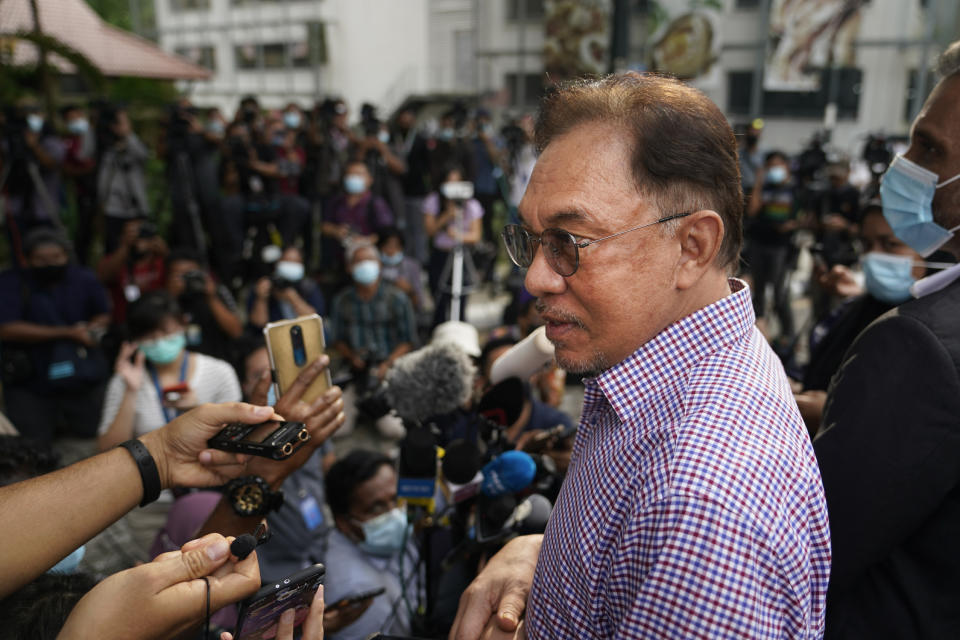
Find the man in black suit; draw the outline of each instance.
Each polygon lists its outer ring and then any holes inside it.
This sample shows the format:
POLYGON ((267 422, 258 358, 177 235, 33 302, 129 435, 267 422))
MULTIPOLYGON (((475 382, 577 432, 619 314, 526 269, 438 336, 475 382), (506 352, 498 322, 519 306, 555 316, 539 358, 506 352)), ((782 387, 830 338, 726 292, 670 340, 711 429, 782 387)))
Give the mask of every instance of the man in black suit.
MULTIPOLYGON (((920 296, 888 312, 864 330, 852 345, 831 385, 821 429, 814 442, 828 502, 833 550, 833 564, 827 601, 826 638, 960 638, 960 266, 956 266, 921 284, 920 296)), ((949 47, 940 60, 941 78, 913 125, 910 146, 903 159, 896 159, 886 175, 885 213, 900 238, 925 255, 938 247, 960 257, 960 238, 926 223, 922 235, 906 229, 888 214, 897 194, 933 192, 932 207, 926 207, 918 197, 916 211, 932 212, 933 222, 948 231, 960 224, 960 180, 949 181, 960 172, 960 40, 949 47), (906 173, 927 181, 923 189, 905 178, 906 173)))

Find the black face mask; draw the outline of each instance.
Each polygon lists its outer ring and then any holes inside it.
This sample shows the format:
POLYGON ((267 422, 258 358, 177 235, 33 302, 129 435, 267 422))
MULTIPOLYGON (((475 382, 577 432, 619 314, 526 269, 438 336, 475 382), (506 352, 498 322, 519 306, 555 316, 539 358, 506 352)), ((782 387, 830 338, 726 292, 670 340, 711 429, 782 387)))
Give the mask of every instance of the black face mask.
POLYGON ((58 265, 48 265, 40 267, 32 267, 31 272, 33 276, 40 284, 49 285, 55 284, 63 279, 66 273, 67 264, 62 264, 58 265))

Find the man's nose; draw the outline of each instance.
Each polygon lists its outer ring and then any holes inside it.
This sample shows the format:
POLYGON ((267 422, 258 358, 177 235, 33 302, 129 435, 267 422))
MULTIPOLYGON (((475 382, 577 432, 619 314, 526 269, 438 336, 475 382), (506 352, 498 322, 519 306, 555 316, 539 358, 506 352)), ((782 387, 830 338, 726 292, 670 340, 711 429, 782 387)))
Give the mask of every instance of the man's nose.
POLYGON ((565 292, 566 286, 566 279, 558 274, 547 262, 542 247, 538 247, 533 260, 527 271, 525 278, 525 287, 533 296, 538 297, 565 292))

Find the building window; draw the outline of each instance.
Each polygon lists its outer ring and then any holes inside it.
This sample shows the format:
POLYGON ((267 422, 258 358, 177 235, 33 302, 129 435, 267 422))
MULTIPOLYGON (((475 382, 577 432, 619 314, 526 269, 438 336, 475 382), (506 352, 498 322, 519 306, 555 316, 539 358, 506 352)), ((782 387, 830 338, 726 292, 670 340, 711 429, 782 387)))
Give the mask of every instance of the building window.
POLYGON ((209 70, 216 71, 216 58, 214 46, 195 46, 193 47, 177 47, 175 51, 177 55, 187 59, 197 65, 204 67, 209 70))
POLYGON ((511 96, 511 105, 517 107, 535 107, 538 103, 543 94, 544 88, 544 74, 542 73, 527 73, 522 76, 522 87, 518 86, 519 74, 515 73, 509 73, 505 74, 505 85, 511 96))
MULTIPOLYGON (((762 115, 751 113, 753 81, 753 71, 732 71, 727 73, 728 99, 727 111, 734 115, 803 118, 816 119, 822 118, 829 98, 830 77, 831 73, 829 69, 820 69, 820 88, 814 91, 802 92, 763 91, 762 115)), ((836 88, 837 115, 838 119, 856 119, 859 107, 860 89, 862 81, 862 70, 855 68, 837 68, 836 88)))
POLYGON ((736 0, 736 5, 735 5, 737 9, 755 9, 759 7, 761 0, 736 0))
POLYGON ((507 0, 507 19, 512 21, 527 20, 542 20, 545 16, 544 0, 507 0))
POLYGON ((235 52, 236 68, 243 70, 250 70, 258 68, 258 47, 255 45, 244 45, 235 47, 235 52))
POLYGON ((196 10, 206 10, 210 8, 210 0, 170 0, 170 7, 173 12, 196 10))
MULTIPOLYGON (((916 114, 912 114, 913 102, 915 93, 919 91, 918 82, 918 73, 916 68, 908 70, 908 75, 907 90, 905 98, 904 121, 911 121, 916 114)), ((936 84, 937 78, 933 70, 928 70, 927 75, 925 92, 918 104, 922 105, 936 84)))
POLYGON ((255 45, 245 45, 235 47, 236 68, 242 70, 264 69, 271 70, 280 70, 292 68, 308 68, 310 64, 310 47, 308 41, 291 43, 266 43, 255 45))

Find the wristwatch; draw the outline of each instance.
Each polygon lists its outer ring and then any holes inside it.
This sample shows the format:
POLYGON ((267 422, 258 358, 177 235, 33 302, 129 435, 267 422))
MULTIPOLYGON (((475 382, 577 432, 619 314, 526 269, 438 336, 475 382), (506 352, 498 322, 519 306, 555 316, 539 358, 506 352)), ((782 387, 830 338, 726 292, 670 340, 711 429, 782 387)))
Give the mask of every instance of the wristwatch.
POLYGON ((235 513, 241 517, 256 516, 263 516, 280 508, 284 501, 283 492, 271 490, 269 485, 261 476, 252 475, 234 479, 224 486, 223 493, 228 499, 235 513))

